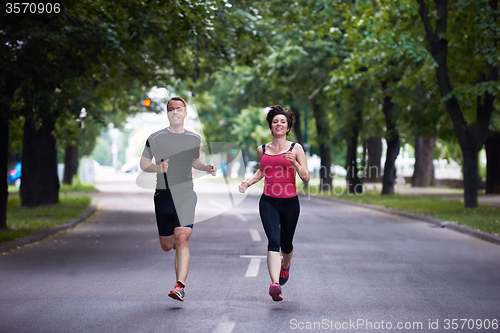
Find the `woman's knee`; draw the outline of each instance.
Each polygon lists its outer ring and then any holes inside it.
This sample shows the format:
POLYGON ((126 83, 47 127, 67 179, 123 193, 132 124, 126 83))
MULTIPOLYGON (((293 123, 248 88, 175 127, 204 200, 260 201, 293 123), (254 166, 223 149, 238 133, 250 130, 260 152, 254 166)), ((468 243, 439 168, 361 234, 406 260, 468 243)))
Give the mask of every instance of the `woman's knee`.
POLYGON ((280 250, 280 243, 279 239, 269 239, 268 244, 268 251, 279 252, 280 250))
POLYGON ((289 244, 283 244, 281 248, 282 252, 283 253, 288 255, 288 254, 292 253, 293 249, 293 245, 291 243, 289 244))

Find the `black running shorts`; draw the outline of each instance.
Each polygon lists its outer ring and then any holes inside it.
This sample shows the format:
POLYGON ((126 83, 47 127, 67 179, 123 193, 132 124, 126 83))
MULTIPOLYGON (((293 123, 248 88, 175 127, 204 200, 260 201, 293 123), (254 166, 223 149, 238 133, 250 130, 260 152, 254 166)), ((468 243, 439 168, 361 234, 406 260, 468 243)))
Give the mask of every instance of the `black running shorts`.
POLYGON ((196 203, 197 203, 197 197, 194 191, 183 191, 182 193, 174 192, 174 197, 169 189, 157 189, 154 195, 155 211, 159 235, 162 236, 170 236, 174 234, 174 228, 182 226, 187 227, 193 227, 196 203))

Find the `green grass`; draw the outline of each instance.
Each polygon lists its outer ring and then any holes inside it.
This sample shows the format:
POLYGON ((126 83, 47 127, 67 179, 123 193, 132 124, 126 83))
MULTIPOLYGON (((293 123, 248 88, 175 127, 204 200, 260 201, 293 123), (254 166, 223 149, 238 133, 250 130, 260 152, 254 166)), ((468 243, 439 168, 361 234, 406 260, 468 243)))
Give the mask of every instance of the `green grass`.
MULTIPOLYGON (((76 192, 91 192, 95 191, 95 186, 92 184, 75 182, 71 185, 62 184, 61 183, 59 192, 61 193, 76 192)), ((10 185, 9 184, 8 189, 9 194, 18 194, 19 192, 19 188, 14 185, 10 185)))
POLYGON ((94 185, 93 184, 83 183, 75 183, 71 185, 61 184, 60 191, 60 193, 77 192, 93 192, 96 190, 94 185))
POLYGON ((67 195, 60 196, 60 203, 55 205, 50 205, 33 208, 22 208, 19 197, 9 197, 7 207, 7 225, 8 229, 0 232, 0 243, 12 241, 18 238, 23 237, 40 230, 67 222, 83 213, 89 206, 91 202, 91 197, 87 195, 67 195))
POLYGON ((347 195, 344 188, 339 187, 335 189, 335 193, 318 193, 318 186, 310 186, 309 190, 311 194, 315 194, 335 197, 339 199, 381 206, 391 209, 399 210, 415 214, 431 216, 444 221, 454 221, 461 225, 465 225, 475 229, 494 234, 500 234, 500 209, 489 205, 481 205, 474 209, 464 208, 463 202, 459 200, 441 198, 433 196, 399 195, 386 195, 382 196, 379 191, 367 191, 361 195, 347 195))

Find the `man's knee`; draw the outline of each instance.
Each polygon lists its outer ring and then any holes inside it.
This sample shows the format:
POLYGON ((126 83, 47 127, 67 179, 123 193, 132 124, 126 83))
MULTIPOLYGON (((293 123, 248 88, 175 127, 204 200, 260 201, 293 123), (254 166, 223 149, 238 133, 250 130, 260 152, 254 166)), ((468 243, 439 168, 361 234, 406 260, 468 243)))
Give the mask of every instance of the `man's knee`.
POLYGON ((183 248, 188 246, 188 241, 190 236, 192 232, 192 228, 180 227, 175 229, 174 234, 174 244, 175 244, 174 248, 178 249, 183 248))
POLYGON ((175 246, 178 248, 184 247, 188 246, 188 243, 189 235, 183 234, 181 234, 175 237, 175 246))

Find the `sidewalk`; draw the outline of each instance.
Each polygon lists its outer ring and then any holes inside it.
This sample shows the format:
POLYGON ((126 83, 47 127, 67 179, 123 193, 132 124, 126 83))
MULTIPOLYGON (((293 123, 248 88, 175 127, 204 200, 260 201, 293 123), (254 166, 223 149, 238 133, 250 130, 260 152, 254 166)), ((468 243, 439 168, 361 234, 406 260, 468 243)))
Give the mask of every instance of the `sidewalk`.
MULTIPOLYGON (((463 202, 463 198, 464 194, 463 189, 456 189, 432 187, 427 188, 419 187, 413 187, 408 184, 403 185, 399 184, 395 184, 395 194, 408 195, 433 196, 442 198, 459 200, 463 202)), ((495 206, 500 208, 500 194, 478 194, 478 200, 479 204, 495 206)), ((377 191, 381 192, 382 188, 382 183, 368 183, 363 185, 366 191, 377 191)), ((346 185, 344 180, 334 179, 334 185, 345 187, 346 185)), ((311 179, 309 184, 314 185, 319 185, 319 179, 311 179)))
MULTIPOLYGON (((432 196, 450 199, 454 199, 459 200, 463 202, 463 198, 464 194, 463 189, 438 188, 434 187, 426 188, 413 187, 410 185, 403 185, 395 184, 395 190, 396 194, 407 195, 411 195, 432 196)), ((478 200, 479 204, 490 205, 500 208, 500 195, 496 194, 478 194, 478 200)), ((365 184, 365 189, 369 190, 382 191, 382 183, 375 183, 373 184, 365 184)))

